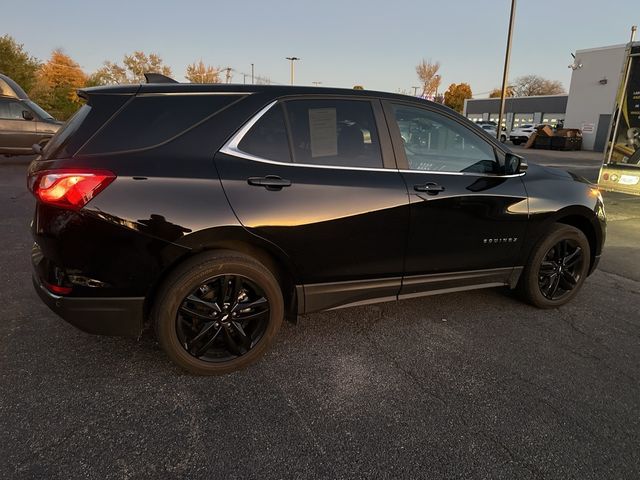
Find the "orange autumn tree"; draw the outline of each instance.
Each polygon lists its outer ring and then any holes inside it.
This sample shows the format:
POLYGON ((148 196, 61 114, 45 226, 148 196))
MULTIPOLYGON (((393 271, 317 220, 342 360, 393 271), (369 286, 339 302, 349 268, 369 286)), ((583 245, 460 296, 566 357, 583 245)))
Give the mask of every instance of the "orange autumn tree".
POLYGON ((192 83, 200 83, 205 84, 216 83, 220 83, 220 69, 209 65, 205 65, 201 59, 198 63, 195 62, 187 66, 185 78, 192 83))
POLYGON ((452 83, 444 94, 444 104, 460 113, 463 111, 464 103, 465 99, 469 99, 472 98, 472 91, 470 85, 466 83, 462 83, 458 84, 452 83))
POLYGON ((84 87, 87 82, 87 76, 76 62, 60 50, 54 50, 49 60, 40 66, 36 74, 35 86, 30 90, 30 96, 41 106, 55 117, 64 120, 68 119, 81 105, 81 101, 76 92, 80 88, 84 87))

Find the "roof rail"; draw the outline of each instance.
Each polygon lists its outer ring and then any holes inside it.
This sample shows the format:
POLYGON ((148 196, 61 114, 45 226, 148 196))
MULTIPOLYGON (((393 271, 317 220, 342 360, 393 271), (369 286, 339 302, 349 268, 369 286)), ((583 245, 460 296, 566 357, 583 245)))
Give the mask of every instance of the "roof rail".
POLYGON ((148 72, 149 73, 144 73, 144 77, 145 77, 147 83, 180 83, 175 80, 167 76, 158 73, 148 72))

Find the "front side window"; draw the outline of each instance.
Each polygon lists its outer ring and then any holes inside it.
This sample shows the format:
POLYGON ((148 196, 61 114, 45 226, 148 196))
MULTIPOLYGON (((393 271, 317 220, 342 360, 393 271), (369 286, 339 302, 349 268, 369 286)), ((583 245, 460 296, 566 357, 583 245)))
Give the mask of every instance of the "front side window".
POLYGON ((399 129, 410 170, 427 171, 491 173, 497 172, 497 164, 493 147, 474 133, 457 122, 443 115, 424 109, 397 104, 393 106, 396 121, 399 129))
POLYGON ((295 163, 347 167, 383 168, 380 145, 373 112, 370 102, 353 100, 294 100, 285 102, 288 116, 292 139, 293 159, 295 163))

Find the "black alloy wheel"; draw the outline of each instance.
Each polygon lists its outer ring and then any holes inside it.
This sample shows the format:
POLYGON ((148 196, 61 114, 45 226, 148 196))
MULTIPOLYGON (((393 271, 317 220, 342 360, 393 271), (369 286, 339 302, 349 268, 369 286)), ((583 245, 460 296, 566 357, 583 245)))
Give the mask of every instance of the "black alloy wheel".
POLYGON ((563 305, 569 301, 578 293, 588 274, 590 265, 591 254, 589 242, 584 233, 576 227, 564 224, 554 224, 550 228, 546 236, 540 239, 532 251, 530 258, 521 275, 518 287, 519 293, 530 303, 540 308, 554 308, 563 305))
POLYGON ((261 288, 249 279, 240 275, 220 275, 207 280, 184 298, 176 315, 176 331, 181 344, 189 354, 201 360, 211 362, 225 362, 246 354, 257 344, 264 334, 269 320, 269 302, 261 288))
POLYGON ((549 250, 544 257, 540 265, 539 270, 538 282, 541 293, 550 300, 560 300, 569 293, 578 285, 581 275, 584 260, 583 250, 576 242, 568 239, 565 239, 560 241, 549 250))
POLYGON ((270 270, 254 258, 239 252, 218 250, 200 254, 187 260, 176 268, 162 285, 154 302, 152 312, 155 330, 158 341, 171 360, 189 372, 201 375, 221 375, 241 369, 253 363, 263 355, 275 338, 284 318, 284 302, 279 282, 270 270))

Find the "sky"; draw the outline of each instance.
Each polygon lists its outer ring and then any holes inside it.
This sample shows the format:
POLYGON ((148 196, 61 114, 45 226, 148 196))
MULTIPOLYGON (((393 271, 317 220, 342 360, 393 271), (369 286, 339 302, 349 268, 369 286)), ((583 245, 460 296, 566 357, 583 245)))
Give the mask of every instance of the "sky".
MULTIPOLYGON (((105 60, 121 62, 123 56, 136 50, 158 53, 172 69, 174 78, 183 82, 187 64, 200 60, 217 67, 228 67, 249 75, 254 62, 256 75, 268 77, 275 83, 289 84, 289 55, 302 58, 296 64, 296 84, 347 87, 362 85, 367 89, 397 92, 419 85, 414 68, 423 59, 441 62, 442 90, 451 83, 468 82, 477 98, 484 96, 501 82, 511 0, 410 0, 378 1, 343 0, 189 1, 172 2, 141 0, 120 1, 60 0, 53 2, 22 0, 18 2, 4 2, 0 19, 0 35, 11 34, 31 55, 46 61, 53 49, 61 48, 89 73, 100 67, 105 60), (47 11, 45 4, 56 6, 47 11)), ((581 49, 627 43, 631 25, 640 23, 639 0, 518 0, 510 69, 510 79, 527 74, 536 74, 561 82, 569 89, 571 53, 581 49)), ((245 79, 241 73, 234 73, 233 83, 242 83, 245 79)))

